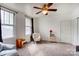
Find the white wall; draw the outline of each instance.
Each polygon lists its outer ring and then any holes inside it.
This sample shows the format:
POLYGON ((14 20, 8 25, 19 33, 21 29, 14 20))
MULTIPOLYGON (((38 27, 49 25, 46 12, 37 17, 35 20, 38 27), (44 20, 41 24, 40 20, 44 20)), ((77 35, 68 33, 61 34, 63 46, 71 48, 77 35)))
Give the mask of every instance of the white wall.
POLYGON ((19 12, 16 16, 16 38, 24 38, 25 34, 25 18, 24 14, 20 13, 19 12))
POLYGON ((55 20, 51 18, 47 17, 43 17, 35 19, 34 18, 35 26, 35 32, 39 32, 40 33, 43 40, 48 40, 49 33, 49 29, 52 29, 57 38, 60 40, 59 37, 60 39, 60 25, 58 20, 55 20))
POLYGON ((34 32, 37 32, 35 33, 39 32, 39 22, 38 18, 34 18, 33 23, 34 21, 34 32))

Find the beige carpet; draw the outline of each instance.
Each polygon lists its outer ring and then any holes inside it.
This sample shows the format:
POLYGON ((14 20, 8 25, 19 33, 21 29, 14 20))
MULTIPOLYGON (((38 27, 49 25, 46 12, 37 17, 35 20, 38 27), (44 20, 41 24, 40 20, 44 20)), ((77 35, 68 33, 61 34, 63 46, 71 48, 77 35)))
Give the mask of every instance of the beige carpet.
POLYGON ((24 48, 18 49, 18 54, 21 56, 73 56, 74 55, 74 51, 75 47, 74 46, 70 44, 58 43, 47 43, 37 44, 33 42, 32 42, 28 44, 26 44, 24 48))

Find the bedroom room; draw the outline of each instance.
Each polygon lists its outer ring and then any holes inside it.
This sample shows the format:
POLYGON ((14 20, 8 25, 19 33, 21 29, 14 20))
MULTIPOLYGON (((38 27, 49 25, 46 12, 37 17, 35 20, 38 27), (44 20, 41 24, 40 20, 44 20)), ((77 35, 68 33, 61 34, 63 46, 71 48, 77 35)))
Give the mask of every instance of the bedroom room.
MULTIPOLYGON (((0 42, 4 42, 0 44, 4 45, 2 46, 6 45, 5 49, 5 51, 1 50, 0 49, 0 54, 1 56, 5 56, 6 54, 6 56, 11 55, 11 56, 15 55, 22 56, 72 56, 79 55, 79 36, 78 38, 79 34, 79 13, 78 15, 79 9, 79 3, 0 3, 0 14, 1 30, 0 28, 1 32, 0 34, 1 34, 0 38, 1 36, 0 42), (10 52, 6 52, 7 48, 9 50, 10 48, 10 52), (9 45, 8 47, 7 45, 8 43, 9 45)), ((0 48, 2 49, 1 46, 0 48)))

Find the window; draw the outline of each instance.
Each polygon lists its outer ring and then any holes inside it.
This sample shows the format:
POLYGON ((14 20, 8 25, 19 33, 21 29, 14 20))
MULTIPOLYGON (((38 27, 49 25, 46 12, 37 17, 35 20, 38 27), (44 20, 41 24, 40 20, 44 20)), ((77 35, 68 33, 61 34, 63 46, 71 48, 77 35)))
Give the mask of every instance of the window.
POLYGON ((31 26, 32 28, 31 19, 26 18, 25 21, 25 35, 31 35, 32 31, 32 29, 31 26))
POLYGON ((14 26, 13 20, 14 18, 14 13, 9 12, 4 10, 1 10, 1 21, 2 33, 2 38, 4 39, 14 37, 14 30, 13 32, 14 26))

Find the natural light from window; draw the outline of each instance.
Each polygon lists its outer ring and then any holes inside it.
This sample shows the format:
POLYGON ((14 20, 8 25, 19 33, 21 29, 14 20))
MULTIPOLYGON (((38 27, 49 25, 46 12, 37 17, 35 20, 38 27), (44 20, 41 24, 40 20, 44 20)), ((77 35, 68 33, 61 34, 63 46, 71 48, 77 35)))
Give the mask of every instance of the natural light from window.
POLYGON ((31 35, 32 30, 31 27, 32 27, 31 24, 31 19, 26 18, 25 21, 25 35, 31 35))
POLYGON ((10 12, 3 10, 1 10, 1 21, 2 33, 2 38, 4 39, 8 38, 12 38, 14 35, 14 30, 13 32, 14 27, 13 29, 14 25, 13 23, 14 15, 14 14, 10 12))

